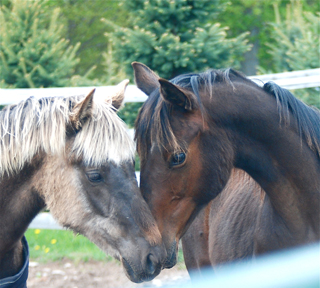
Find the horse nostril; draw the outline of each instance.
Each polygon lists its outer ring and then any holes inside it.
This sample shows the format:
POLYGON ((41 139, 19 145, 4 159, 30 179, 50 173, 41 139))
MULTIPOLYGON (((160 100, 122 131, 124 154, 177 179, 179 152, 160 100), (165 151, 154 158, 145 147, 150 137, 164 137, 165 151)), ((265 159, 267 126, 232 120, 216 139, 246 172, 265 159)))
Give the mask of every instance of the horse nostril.
POLYGON ((150 253, 149 255, 148 253, 146 264, 146 269, 149 275, 153 275, 154 274, 156 270, 156 265, 157 261, 155 256, 154 255, 150 253))

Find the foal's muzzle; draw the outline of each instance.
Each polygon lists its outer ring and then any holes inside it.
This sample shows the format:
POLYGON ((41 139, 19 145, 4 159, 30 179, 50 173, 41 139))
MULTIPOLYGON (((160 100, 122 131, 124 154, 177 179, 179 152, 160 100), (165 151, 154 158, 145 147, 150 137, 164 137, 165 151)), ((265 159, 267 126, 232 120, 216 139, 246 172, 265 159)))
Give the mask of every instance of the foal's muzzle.
POLYGON ((145 257, 141 259, 140 265, 135 263, 126 258, 122 258, 122 263, 125 269, 125 271, 128 277, 132 282, 139 283, 146 281, 150 281, 156 277, 161 271, 163 262, 164 248, 158 247, 154 247, 145 257))

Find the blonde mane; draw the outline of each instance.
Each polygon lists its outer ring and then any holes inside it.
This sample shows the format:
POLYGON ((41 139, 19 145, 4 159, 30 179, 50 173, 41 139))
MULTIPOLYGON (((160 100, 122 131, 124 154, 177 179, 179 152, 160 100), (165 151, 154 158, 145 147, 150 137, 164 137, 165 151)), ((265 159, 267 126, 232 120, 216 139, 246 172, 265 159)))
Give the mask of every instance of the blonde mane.
MULTIPOLYGON (((5 173, 11 174, 17 172, 22 169, 25 164, 30 162, 37 153, 42 152, 53 155, 64 155, 66 148, 66 127, 70 120, 71 111, 74 104, 82 100, 84 96, 43 98, 38 100, 32 97, 15 105, 6 106, 0 113, 0 177, 5 173)), ((127 132, 125 124, 116 114, 112 105, 112 98, 105 100, 100 100, 94 99, 92 115, 86 122, 82 128, 75 137, 71 152, 74 156, 83 161, 85 165, 98 166, 107 161, 113 161, 116 163, 134 158, 134 145, 127 132)))

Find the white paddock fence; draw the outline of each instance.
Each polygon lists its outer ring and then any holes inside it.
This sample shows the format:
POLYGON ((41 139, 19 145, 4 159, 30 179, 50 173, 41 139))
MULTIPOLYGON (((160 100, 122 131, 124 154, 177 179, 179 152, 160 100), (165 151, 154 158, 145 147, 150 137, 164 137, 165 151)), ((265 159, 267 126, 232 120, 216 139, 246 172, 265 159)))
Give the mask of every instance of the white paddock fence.
MULTIPOLYGON (((69 87, 57 88, 13 89, 0 89, 0 105, 5 105, 17 103, 31 96, 38 98, 58 96, 65 96, 84 95, 89 93, 94 88, 96 88, 95 97, 103 97, 111 93, 115 86, 102 86, 98 87, 69 87)), ((253 76, 249 76, 249 78, 259 84, 266 83, 264 82, 272 81, 284 88, 291 90, 305 88, 320 87, 320 68, 316 69, 312 69, 299 71, 271 74, 253 76)), ((128 85, 125 95, 125 102, 144 102, 147 97, 145 94, 134 85, 128 85)))
MULTIPOLYGON (((104 97, 112 92, 115 86, 103 86, 99 87, 75 87, 53 88, 20 89, 0 89, 0 105, 15 104, 31 96, 38 98, 46 97, 82 95, 88 94, 93 88, 96 88, 95 97, 104 97)), ((260 85, 266 82, 272 81, 284 88, 291 90, 305 88, 320 87, 320 68, 313 69, 282 73, 252 76, 248 77, 260 85)), ((60 225, 54 220, 50 213, 40 213, 29 226, 30 228, 49 229, 62 229, 60 225)), ((144 102, 147 97, 145 94, 134 85, 129 85, 125 94, 125 102, 144 102)), ((139 172, 136 171, 138 182, 140 178, 139 172)), ((133 129, 128 132, 133 136, 133 129)))

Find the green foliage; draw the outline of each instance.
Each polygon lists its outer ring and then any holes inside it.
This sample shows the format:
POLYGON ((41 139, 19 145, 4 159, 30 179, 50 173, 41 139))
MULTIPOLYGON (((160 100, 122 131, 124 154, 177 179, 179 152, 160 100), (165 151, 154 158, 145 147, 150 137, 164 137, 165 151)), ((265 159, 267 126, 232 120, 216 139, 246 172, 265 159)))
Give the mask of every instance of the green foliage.
MULTIPOLYGON (((249 40, 252 43, 256 46, 256 51, 250 55, 250 58, 255 57, 257 58, 257 63, 268 65, 268 61, 265 61, 266 52, 263 48, 264 43, 268 42, 271 39, 268 37, 270 28, 267 23, 274 20, 274 16, 272 3, 279 0, 266 0, 262 1, 242 0, 221 0, 228 4, 226 10, 220 14, 218 16, 217 20, 230 28, 230 36, 233 37, 246 31, 250 31, 249 40)), ((256 66, 251 68, 255 70, 256 66)), ((249 73, 248 71, 244 71, 245 73, 249 73)))
MULTIPOLYGON (((122 64, 119 64, 115 61, 114 56, 112 49, 112 45, 109 43, 107 52, 103 53, 103 56, 105 60, 105 65, 104 72, 100 78, 102 82, 106 85, 115 85, 117 84, 127 77, 122 64)), ((138 112, 143 103, 135 102, 137 103, 125 103, 123 107, 119 110, 118 115, 130 128, 134 128, 134 123, 138 112)), ((140 165, 139 158, 136 157, 136 170, 140 170, 140 165)))
MULTIPOLYGON (((277 42, 274 44, 269 44, 269 53, 272 64, 272 71, 277 72, 291 71, 318 68, 320 67, 320 48, 319 33, 320 13, 304 12, 300 1, 292 1, 287 7, 287 12, 285 20, 282 20, 279 15, 278 6, 275 5, 276 22, 271 24, 273 28, 271 37, 277 42)), ((294 93, 305 102, 320 108, 320 93, 319 89, 300 89, 295 91, 294 93)))
POLYGON ((124 79, 127 78, 126 73, 125 73, 122 65, 116 62, 114 58, 114 54, 112 52, 112 47, 111 43, 109 43, 108 48, 106 52, 102 53, 102 55, 104 59, 104 71, 100 77, 101 81, 106 85, 116 85, 124 79))
MULTIPOLYGON (((75 56, 80 44, 74 46, 69 46, 68 41, 62 37, 62 25, 59 24, 59 8, 48 11, 45 8, 46 1, 12 0, 10 9, 4 6, 0 7, 0 85, 4 87, 18 88, 49 87, 59 87, 71 85, 70 79, 74 72, 74 67, 80 60, 75 56)), ((84 81, 86 78, 78 76, 84 81)))
POLYGON ((320 108, 320 92, 319 87, 317 88, 311 88, 301 89, 293 91, 293 94, 297 97, 301 99, 301 100, 309 105, 311 105, 317 107, 319 110, 320 108))
POLYGON ((11 8, 11 0, 1 0, 0 2, 1 6, 5 6, 9 8, 10 6, 11 8))
POLYGON ((319 32, 320 14, 314 14, 310 12, 303 12, 301 4, 298 0, 288 5, 286 20, 281 20, 279 14, 277 5, 275 5, 275 12, 278 16, 276 22, 271 24, 273 28, 271 37, 277 40, 277 44, 269 44, 268 47, 271 48, 268 52, 272 58, 273 70, 278 71, 287 71, 300 70, 320 67, 319 50, 319 32))
POLYGON ((92 0, 48 0, 47 6, 51 8, 59 7, 61 11, 61 22, 64 26, 66 38, 70 40, 71 45, 75 45, 79 42, 81 42, 81 46, 76 52, 76 56, 80 58, 81 60, 75 68, 75 73, 82 75, 88 71, 93 64, 97 67, 89 76, 99 78, 104 76, 104 53, 108 51, 108 39, 104 35, 106 31, 105 25, 101 20, 101 18, 105 18, 115 23, 121 24, 126 23, 127 14, 119 3, 118 1, 92 0))
POLYGON ((122 108, 121 109, 118 114, 120 118, 124 120, 129 127, 133 128, 134 126, 134 124, 137 114, 143 103, 137 102, 133 103, 125 103, 124 107, 122 108))
POLYGON ((245 39, 246 33, 234 38, 227 38, 227 27, 221 27, 220 23, 211 24, 207 22, 222 9, 218 0, 214 1, 180 0, 173 1, 169 0, 151 0, 147 1, 135 0, 133 1, 122 1, 123 5, 130 13, 130 20, 131 26, 127 28, 114 25, 111 21, 105 20, 109 27, 113 27, 114 32, 108 34, 113 44, 113 52, 115 61, 123 65, 127 75, 132 75, 131 61, 139 61, 149 66, 156 71, 163 77, 170 78, 182 73, 204 70, 208 68, 219 68, 231 66, 239 66, 241 55, 250 48, 245 39))
MULTIPOLYGON (((261 1, 251 0, 221 0, 223 4, 227 4, 227 9, 218 15, 217 20, 224 25, 229 27, 229 33, 231 37, 238 35, 246 31, 250 31, 249 41, 255 45, 257 51, 255 55, 251 55, 251 57, 257 57, 257 61, 258 65, 266 70, 272 71, 272 61, 270 61, 270 56, 266 47, 267 44, 277 44, 278 39, 274 39, 271 35, 273 29, 270 23, 274 23, 276 19, 274 11, 274 4, 276 4, 278 8, 278 15, 283 17, 286 13, 287 5, 291 0, 265 0, 261 1)), ((304 10, 312 12, 319 11, 320 2, 317 0, 305 0, 301 2, 301 4, 304 10)))

